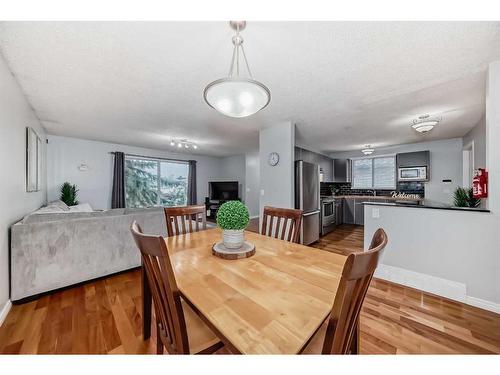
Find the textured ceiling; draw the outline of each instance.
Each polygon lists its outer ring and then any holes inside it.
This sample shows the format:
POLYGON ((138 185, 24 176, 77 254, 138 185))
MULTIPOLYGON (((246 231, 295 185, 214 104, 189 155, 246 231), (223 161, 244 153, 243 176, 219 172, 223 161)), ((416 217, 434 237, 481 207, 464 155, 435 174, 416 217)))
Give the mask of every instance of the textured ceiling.
POLYGON ((258 148, 258 129, 287 120, 297 123, 297 142, 303 146, 325 152, 355 149, 367 143, 380 146, 461 136, 474 126, 484 112, 485 71, 488 63, 500 58, 500 22, 250 22, 243 33, 247 55, 254 77, 267 85, 273 94, 270 105, 257 115, 244 119, 231 119, 219 114, 205 104, 202 95, 206 83, 227 75, 232 49, 231 40, 232 32, 225 22, 5 22, 0 24, 0 49, 48 133, 164 149, 171 138, 186 138, 199 143, 198 153, 222 156, 240 153, 258 148), (443 116, 443 120, 439 127, 423 138, 409 127, 410 120, 424 113, 443 116))

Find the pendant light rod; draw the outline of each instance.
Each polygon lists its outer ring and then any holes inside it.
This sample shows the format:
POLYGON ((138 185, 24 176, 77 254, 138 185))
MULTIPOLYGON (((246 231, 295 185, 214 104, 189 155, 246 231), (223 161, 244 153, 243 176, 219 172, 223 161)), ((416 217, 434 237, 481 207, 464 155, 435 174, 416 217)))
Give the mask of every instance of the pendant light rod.
POLYGON ((246 21, 231 21, 230 24, 232 28, 236 30, 236 34, 233 36, 232 41, 234 47, 228 76, 232 78, 234 75, 235 64, 236 65, 236 77, 240 77, 240 52, 241 54, 249 77, 253 78, 243 46, 244 38, 240 35, 240 31, 246 26, 246 21))

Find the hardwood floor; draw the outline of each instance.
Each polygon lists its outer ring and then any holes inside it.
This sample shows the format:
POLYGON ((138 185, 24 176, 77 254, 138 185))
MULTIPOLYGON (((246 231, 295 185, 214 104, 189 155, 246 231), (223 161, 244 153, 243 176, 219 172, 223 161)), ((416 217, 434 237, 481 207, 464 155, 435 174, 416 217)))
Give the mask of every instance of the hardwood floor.
POLYGON ((363 250, 364 235, 363 226, 343 224, 345 225, 337 227, 334 231, 329 233, 325 236, 320 238, 320 240, 312 245, 314 247, 345 255, 349 255, 350 253, 363 250))
MULTIPOLYGON (((141 308, 140 271, 132 271, 45 296, 35 301, 13 307, 0 329, 0 353, 19 353, 132 354, 155 353, 156 332, 153 327, 151 340, 144 342, 141 337, 141 308)), ((450 353, 500 353, 500 315, 398 285, 374 279, 369 289, 363 308, 361 319, 361 353, 368 354, 386 353, 390 354, 423 353, 431 354, 450 353)), ((315 246, 330 251, 345 253, 362 250, 364 228, 356 226, 343 226, 321 239, 315 246)))

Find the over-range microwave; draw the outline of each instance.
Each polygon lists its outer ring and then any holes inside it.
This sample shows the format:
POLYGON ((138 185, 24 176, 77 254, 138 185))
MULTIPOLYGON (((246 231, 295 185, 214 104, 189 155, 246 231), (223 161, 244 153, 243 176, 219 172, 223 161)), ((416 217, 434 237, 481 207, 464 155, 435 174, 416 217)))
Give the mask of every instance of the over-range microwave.
POLYGON ((398 181, 426 181, 428 180, 427 173, 427 168, 428 167, 425 166, 421 167, 409 167, 399 168, 398 171, 398 181))

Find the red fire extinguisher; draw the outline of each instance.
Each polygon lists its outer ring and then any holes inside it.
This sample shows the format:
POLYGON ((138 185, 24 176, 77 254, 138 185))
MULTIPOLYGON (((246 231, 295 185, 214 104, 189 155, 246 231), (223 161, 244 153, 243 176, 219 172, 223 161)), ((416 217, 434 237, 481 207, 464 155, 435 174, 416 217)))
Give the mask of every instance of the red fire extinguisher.
POLYGON ((486 198, 488 194, 488 189, 487 185, 488 181, 488 172, 483 168, 478 168, 475 172, 472 185, 473 185, 473 194, 474 198, 486 198))

